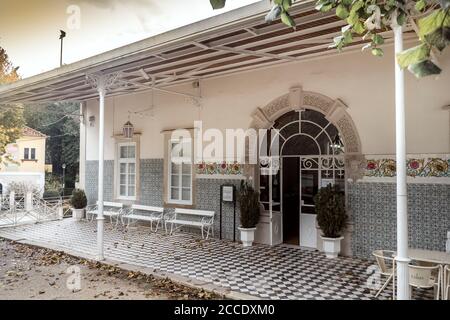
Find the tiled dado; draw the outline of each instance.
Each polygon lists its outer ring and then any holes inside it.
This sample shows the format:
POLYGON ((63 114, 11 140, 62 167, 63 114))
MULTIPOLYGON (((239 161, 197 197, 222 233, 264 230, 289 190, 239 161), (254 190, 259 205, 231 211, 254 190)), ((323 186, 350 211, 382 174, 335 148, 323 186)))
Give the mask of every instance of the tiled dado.
MULTIPOLYGON (((163 206, 163 159, 142 159, 140 163, 140 198, 139 202, 145 205, 159 206, 163 206)), ((211 178, 204 178, 200 179, 196 179, 196 205, 198 209, 213 210, 217 213, 214 225, 214 233, 217 238, 219 236, 220 224, 219 216, 220 210, 220 188, 221 184, 234 185, 238 188, 240 184, 240 180, 223 178, 219 179, 211 178)), ((97 199, 98 169, 98 161, 86 161, 86 193, 90 204, 94 203, 97 199)), ((113 188, 114 182, 114 161, 105 161, 104 172, 104 195, 105 201, 112 201, 114 196, 113 188)), ((233 205, 229 203, 223 203, 222 230, 222 236, 226 239, 233 239, 233 205)), ((236 229, 239 224, 239 207, 236 206, 236 229)), ((198 232, 198 229, 192 229, 191 232, 198 232)), ((237 229, 236 230, 236 236, 239 236, 237 229)))
MULTIPOLYGON (((352 251, 355 256, 369 258, 372 251, 377 249, 396 250, 396 183, 357 182, 348 184, 348 193, 349 207, 354 225, 354 231, 352 237, 352 251)), ((444 251, 445 247, 446 234, 450 229, 450 185, 444 184, 408 184, 408 211, 409 243, 410 247, 444 251)))
MULTIPOLYGON (((142 159, 140 162, 140 203, 147 205, 162 206, 163 201, 163 159, 142 159)), ((86 161, 86 183, 85 190, 89 204, 96 203, 98 191, 98 161, 86 161)), ((112 201, 114 197, 114 160, 106 160, 104 163, 104 197, 105 201, 112 201)))
MULTIPOLYGON (((409 177, 436 178, 450 178, 450 155, 408 155, 407 160, 407 174, 409 177)), ((365 156, 367 157, 364 175, 367 177, 396 177, 396 161, 394 157, 386 156, 376 156, 378 157, 365 156)))

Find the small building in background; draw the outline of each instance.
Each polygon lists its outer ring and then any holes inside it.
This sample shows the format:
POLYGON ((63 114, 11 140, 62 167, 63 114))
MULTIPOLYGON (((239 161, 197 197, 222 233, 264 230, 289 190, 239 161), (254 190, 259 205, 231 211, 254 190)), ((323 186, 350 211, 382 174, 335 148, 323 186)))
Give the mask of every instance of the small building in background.
POLYGON ((45 180, 45 172, 50 170, 45 163, 46 135, 32 128, 25 126, 23 130, 23 135, 14 143, 9 144, 6 148, 6 153, 3 157, 0 167, 0 193, 6 193, 11 183, 22 183, 28 185, 26 187, 38 189, 42 195, 44 190, 45 180))

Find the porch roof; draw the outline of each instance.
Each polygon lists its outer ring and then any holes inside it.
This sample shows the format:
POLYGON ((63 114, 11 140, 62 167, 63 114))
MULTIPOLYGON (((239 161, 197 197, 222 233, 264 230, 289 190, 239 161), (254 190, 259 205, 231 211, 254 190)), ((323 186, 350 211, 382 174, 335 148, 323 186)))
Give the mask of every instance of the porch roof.
MULTIPOLYGON (((108 96, 119 95, 165 87, 185 82, 270 66, 283 63, 290 63, 323 56, 338 54, 335 48, 329 48, 333 38, 338 35, 345 22, 335 16, 334 12, 322 13, 314 9, 315 0, 305 0, 295 4, 292 9, 292 15, 297 24, 297 29, 288 28, 278 20, 272 23, 264 23, 264 17, 269 9, 267 1, 262 1, 216 16, 137 42, 13 83, 0 88, 0 104, 29 103, 44 103, 64 101, 85 101, 98 97, 98 92, 86 80, 86 75, 94 73, 106 73, 120 72, 121 81, 127 84, 108 91, 108 96)), ((358 37, 346 51, 358 50, 364 41, 358 37)), ((405 40, 418 38, 409 26, 405 35, 405 40)), ((384 32, 387 46, 393 42, 392 32, 384 32)))

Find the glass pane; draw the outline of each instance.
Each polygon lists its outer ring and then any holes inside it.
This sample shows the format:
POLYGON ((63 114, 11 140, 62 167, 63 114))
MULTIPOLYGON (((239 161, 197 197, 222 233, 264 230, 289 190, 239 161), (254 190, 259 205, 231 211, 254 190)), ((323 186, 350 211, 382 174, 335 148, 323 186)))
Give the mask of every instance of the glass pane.
POLYGON ((120 149, 120 158, 127 158, 127 146, 121 146, 120 149))
POLYGON ((121 185, 120 188, 120 195, 122 196, 126 196, 126 186, 121 185))
POLYGON ((133 185, 134 187, 135 183, 135 176, 136 175, 133 174, 129 175, 128 179, 128 183, 129 185, 133 185))
POLYGON ((182 166, 182 173, 185 174, 191 174, 191 164, 189 163, 183 163, 182 166))
POLYGON ((133 186, 129 186, 128 189, 128 196, 133 197, 131 196, 135 196, 135 187, 133 186))
POLYGON ((191 184, 191 176, 189 175, 183 175, 182 180, 182 187, 189 188, 190 188, 191 184))
POLYGON ((191 141, 189 140, 183 142, 183 152, 182 156, 190 160, 191 156, 191 141))
POLYGON ((125 163, 121 163, 120 166, 120 172, 121 174, 125 174, 126 172, 126 165, 125 163))
POLYGON ((180 172, 180 165, 173 163, 171 165, 171 173, 174 174, 179 174, 180 172))
POLYGON ((182 194, 182 200, 189 201, 190 199, 190 189, 184 189, 183 187, 182 194))
POLYGON ((318 171, 306 170, 302 170, 301 175, 301 196, 303 203, 302 203, 305 208, 302 208, 302 213, 314 213, 313 207, 314 203, 314 197, 318 191, 318 171), (304 211, 310 209, 308 212, 304 211))
POLYGON ((171 178, 171 186, 176 187, 180 186, 179 185, 179 176, 177 175, 172 175, 171 178))
POLYGON ((135 146, 128 146, 128 158, 135 158, 135 146))
POLYGON ((179 200, 179 189, 177 188, 171 188, 171 199, 174 200, 179 200))
POLYGON ((120 177, 120 184, 123 185, 121 184, 126 184, 126 174, 121 174, 120 177))
POLYGON ((135 174, 135 164, 133 163, 129 163, 128 166, 128 173, 131 174, 135 174))

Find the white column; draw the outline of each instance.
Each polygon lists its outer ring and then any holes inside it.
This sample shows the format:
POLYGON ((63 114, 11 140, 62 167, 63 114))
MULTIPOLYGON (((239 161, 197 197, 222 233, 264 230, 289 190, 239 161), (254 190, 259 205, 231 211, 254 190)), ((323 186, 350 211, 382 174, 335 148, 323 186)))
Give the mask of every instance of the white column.
POLYGON ((104 244, 104 219, 103 211, 104 207, 103 203, 104 199, 104 126, 105 104, 105 100, 106 90, 104 81, 100 80, 98 84, 99 102, 99 145, 98 147, 99 153, 98 188, 98 204, 97 227, 97 244, 98 248, 97 259, 102 261, 104 258, 104 252, 103 248, 104 244))
MULTIPOLYGON (((409 276, 408 263, 409 263, 408 252, 408 225, 407 202, 406 157, 406 137, 405 114, 405 100, 404 77, 404 72, 399 66, 395 57, 395 99, 396 121, 396 149, 397 171, 397 263, 397 285, 398 289, 397 298, 400 300, 410 300, 409 276)), ((399 25, 394 26, 395 48, 395 56, 403 50, 403 28, 399 25)))
POLYGON ((103 213, 104 205, 103 206, 104 198, 104 139, 105 131, 104 133, 105 121, 105 98, 107 90, 112 88, 113 86, 117 86, 117 81, 121 75, 118 71, 117 73, 104 74, 100 73, 96 74, 90 74, 86 75, 87 81, 91 86, 97 89, 99 96, 99 143, 98 150, 99 154, 98 159, 99 163, 98 178, 98 197, 97 199, 98 203, 97 226, 97 244, 98 248, 97 257, 98 260, 104 260, 104 217, 103 213))

